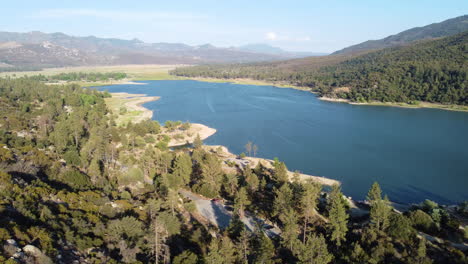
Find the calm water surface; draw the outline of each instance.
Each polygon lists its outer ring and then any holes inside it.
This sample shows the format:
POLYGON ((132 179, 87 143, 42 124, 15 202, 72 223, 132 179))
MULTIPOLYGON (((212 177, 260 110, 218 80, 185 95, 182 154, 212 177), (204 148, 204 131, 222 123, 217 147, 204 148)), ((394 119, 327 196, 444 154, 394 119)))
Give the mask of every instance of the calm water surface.
POLYGON ((342 180, 344 193, 358 199, 363 199, 372 183, 377 180, 391 200, 402 202, 419 202, 427 198, 446 204, 468 200, 468 113, 429 109, 408 109, 391 107, 361 106, 320 101, 311 93, 290 89, 283 89, 267 86, 241 85, 225 83, 212 83, 193 81, 145 81, 146 85, 118 85, 101 87, 112 92, 144 93, 153 96, 161 96, 160 100, 143 105, 154 111, 153 119, 163 122, 167 120, 179 120, 205 124, 218 130, 216 134, 206 140, 205 144, 218 144, 227 146, 233 153, 242 153, 248 140, 254 142, 259 148, 257 156, 268 158, 276 157, 285 162, 290 170, 298 170, 304 173, 342 180))

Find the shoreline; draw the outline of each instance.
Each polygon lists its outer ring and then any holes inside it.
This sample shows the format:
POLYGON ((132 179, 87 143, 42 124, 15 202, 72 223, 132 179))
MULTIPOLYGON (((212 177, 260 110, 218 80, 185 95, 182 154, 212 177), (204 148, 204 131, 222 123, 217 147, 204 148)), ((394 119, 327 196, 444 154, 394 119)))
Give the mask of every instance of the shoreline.
MULTIPOLYGON (((245 156, 247 157, 241 158, 235 154, 230 152, 226 146, 220 145, 204 145, 203 148, 208 151, 215 153, 219 157, 225 162, 229 162, 234 163, 242 168, 249 165, 252 169, 256 167, 259 163, 266 168, 271 169, 273 168, 273 160, 264 158, 245 156)), ((341 182, 337 180, 320 176, 316 176, 302 173, 298 172, 299 180, 304 181, 311 180, 327 186, 331 186, 336 184, 341 185, 341 182)), ((293 179, 295 172, 288 170, 288 175, 289 181, 293 181, 293 179)))
POLYGON ((317 96, 318 99, 324 101, 338 103, 346 103, 351 105, 366 106, 378 106, 395 107, 411 109, 437 109, 451 111, 464 112, 468 112, 468 106, 456 105, 445 105, 436 103, 424 102, 420 102, 414 105, 405 103, 393 102, 385 102, 375 101, 362 103, 356 102, 352 102, 351 100, 347 99, 338 98, 324 97, 317 96))
POLYGON ((278 83, 261 80, 257 80, 248 78, 238 78, 232 79, 220 78, 198 77, 194 77, 174 76, 180 78, 183 80, 191 80, 207 82, 214 83, 229 83, 243 85, 269 86, 272 86, 278 88, 287 88, 304 91, 309 91, 311 90, 307 87, 297 86, 285 83, 278 83))
MULTIPOLYGON (((177 139, 173 137, 171 137, 171 139, 168 144, 168 147, 176 147, 183 146, 188 144, 192 144, 195 140, 196 136, 199 135, 202 141, 213 135, 218 131, 215 129, 199 123, 190 123, 190 128, 186 131, 178 135, 184 135, 184 139, 177 139)), ((173 134, 165 134, 168 135, 175 135, 173 134)))
POLYGON ((145 94, 133 94, 122 92, 118 93, 111 93, 112 97, 105 100, 107 105, 114 114, 118 114, 117 122, 122 124, 126 121, 129 121, 137 123, 146 119, 151 119, 153 115, 153 111, 141 105, 149 102, 156 101, 161 98, 157 96, 148 96, 145 94), (120 110, 123 105, 126 109, 125 114, 120 114, 120 110))

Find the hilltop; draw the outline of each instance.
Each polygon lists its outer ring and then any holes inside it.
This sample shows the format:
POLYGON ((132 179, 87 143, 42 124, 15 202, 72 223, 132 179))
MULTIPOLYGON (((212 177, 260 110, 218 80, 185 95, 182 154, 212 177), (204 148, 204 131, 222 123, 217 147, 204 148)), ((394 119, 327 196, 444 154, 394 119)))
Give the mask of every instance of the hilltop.
POLYGON ((386 48, 405 45, 409 44, 415 41, 422 40, 432 39, 450 36, 463 32, 468 30, 468 15, 464 15, 462 16, 446 20, 439 23, 435 23, 421 27, 417 27, 406 30, 397 34, 393 35, 377 40, 369 40, 362 43, 350 46, 332 53, 335 54, 347 54, 366 51, 386 48))

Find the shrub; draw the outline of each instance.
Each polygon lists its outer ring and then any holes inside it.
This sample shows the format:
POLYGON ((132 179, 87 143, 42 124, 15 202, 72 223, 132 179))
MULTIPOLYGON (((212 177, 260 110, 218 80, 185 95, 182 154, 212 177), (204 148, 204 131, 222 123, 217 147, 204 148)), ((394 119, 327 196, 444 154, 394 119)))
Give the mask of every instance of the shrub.
POLYGON ((160 141, 154 146, 157 148, 161 150, 167 150, 168 148, 168 142, 164 141, 160 141))
POLYGON ((130 200, 132 198, 131 194, 127 191, 123 191, 120 195, 121 198, 126 200, 130 200))
POLYGON ((194 186, 196 193, 197 193, 209 198, 213 198, 217 197, 218 194, 217 191, 212 188, 207 184, 202 184, 194 186))
POLYGON ((435 202, 427 199, 421 204, 421 208, 422 207, 424 211, 429 212, 439 207, 439 205, 435 202))
POLYGON ((119 182, 119 184, 123 185, 127 185, 141 181, 141 183, 144 179, 144 175, 142 170, 138 168, 134 167, 135 168, 130 168, 126 174, 120 177, 119 182))
POLYGON ((146 143, 152 144, 156 142, 155 138, 152 136, 148 136, 150 135, 146 136, 145 135, 144 139, 146 143))
POLYGON ((399 214, 392 214, 390 217, 390 224, 387 231, 389 235, 395 238, 404 240, 408 240, 410 237, 413 232, 414 234, 414 230, 408 218, 403 215, 399 214))
POLYGON ((409 218, 415 228, 420 229, 425 232, 431 233, 435 232, 437 228, 434 222, 430 216, 421 210, 415 210, 417 211, 412 211, 409 216, 409 218))
POLYGON ((198 259, 197 255, 192 252, 188 250, 187 250, 185 251, 184 251, 180 254, 175 257, 174 256, 173 263, 176 264, 196 264, 198 263, 198 259))
POLYGON ((122 115, 126 114, 127 112, 127 108, 123 106, 121 106, 119 110, 119 114, 122 115))
POLYGON ((73 188, 77 190, 83 190, 88 188, 91 184, 91 182, 88 176, 78 171, 73 169, 74 170, 68 170, 64 172, 61 178, 63 182, 67 184, 73 188))
POLYGON ((68 164, 76 166, 78 166, 81 164, 81 160, 79 155, 77 151, 75 150, 69 150, 64 154, 64 158, 67 163, 68 164))
POLYGON ((195 212, 196 208, 196 204, 192 201, 190 201, 186 203, 185 202, 184 206, 187 211, 191 213, 195 212))
POLYGON ((181 129, 185 131, 186 130, 190 129, 191 125, 189 122, 186 122, 181 125, 181 129))

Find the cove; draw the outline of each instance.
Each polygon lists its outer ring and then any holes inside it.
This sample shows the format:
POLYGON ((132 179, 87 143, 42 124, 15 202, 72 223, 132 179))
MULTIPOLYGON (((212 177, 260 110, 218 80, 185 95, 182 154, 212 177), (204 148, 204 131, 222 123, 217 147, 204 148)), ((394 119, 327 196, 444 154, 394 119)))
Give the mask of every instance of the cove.
POLYGON ((359 200, 364 199, 372 183, 377 180, 391 200, 402 203, 412 203, 430 199, 443 204, 454 204, 468 199, 468 113, 431 109, 413 109, 377 106, 361 106, 321 101, 309 92, 265 86, 245 85, 226 83, 212 83, 188 80, 166 81, 142 81, 147 85, 115 85, 99 87, 110 92, 144 93, 150 96, 161 96, 160 100, 142 105, 154 111, 153 119, 162 123, 168 120, 178 120, 204 124, 217 129, 217 133, 206 140, 205 144, 224 145, 232 152, 238 154, 245 151, 244 146, 249 140, 258 146, 257 156, 272 159, 276 157, 285 162, 290 170, 298 170, 304 173, 341 180, 345 194, 359 200))

